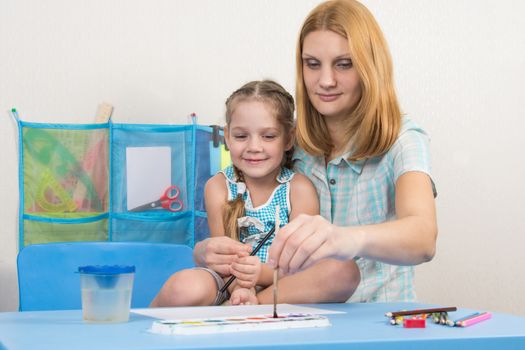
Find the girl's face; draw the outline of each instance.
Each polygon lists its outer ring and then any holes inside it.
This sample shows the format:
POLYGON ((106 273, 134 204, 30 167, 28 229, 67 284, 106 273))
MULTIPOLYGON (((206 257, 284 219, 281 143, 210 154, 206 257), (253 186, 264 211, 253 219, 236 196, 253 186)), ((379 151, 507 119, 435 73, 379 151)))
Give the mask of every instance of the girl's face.
POLYGON ((280 166, 284 156, 285 151, 291 148, 293 140, 290 139, 289 135, 285 135, 283 126, 279 124, 272 108, 265 102, 253 100, 244 101, 238 102, 233 111, 228 128, 225 128, 225 139, 229 149, 232 162, 237 168, 243 172, 245 180, 252 179, 275 179, 280 170, 280 166))
POLYGON ((326 118, 341 120, 348 116, 355 108, 361 97, 360 79, 353 65, 347 39, 332 31, 323 30, 309 33, 304 39, 302 51, 303 71, 304 82, 309 99, 316 110, 326 118))

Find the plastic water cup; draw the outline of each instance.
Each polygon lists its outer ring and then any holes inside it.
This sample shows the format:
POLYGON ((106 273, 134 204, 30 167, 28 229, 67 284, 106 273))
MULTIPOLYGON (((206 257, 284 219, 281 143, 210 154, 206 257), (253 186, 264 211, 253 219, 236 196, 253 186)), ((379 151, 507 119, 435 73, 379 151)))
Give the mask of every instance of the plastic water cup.
POLYGON ((83 320, 87 322, 98 323, 112 323, 127 322, 129 319, 131 300, 135 270, 135 266, 105 265, 103 266, 95 265, 93 266, 85 266, 79 267, 81 290, 83 320))

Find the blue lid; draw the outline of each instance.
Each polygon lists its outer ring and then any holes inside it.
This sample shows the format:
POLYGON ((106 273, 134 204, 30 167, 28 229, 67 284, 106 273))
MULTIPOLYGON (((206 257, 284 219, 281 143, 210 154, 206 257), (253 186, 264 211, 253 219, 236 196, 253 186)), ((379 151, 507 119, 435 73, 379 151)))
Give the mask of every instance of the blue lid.
POLYGON ((90 265, 88 266, 82 266, 78 268, 78 272, 86 274, 107 275, 119 274, 130 273, 135 273, 135 266, 131 265, 90 265))

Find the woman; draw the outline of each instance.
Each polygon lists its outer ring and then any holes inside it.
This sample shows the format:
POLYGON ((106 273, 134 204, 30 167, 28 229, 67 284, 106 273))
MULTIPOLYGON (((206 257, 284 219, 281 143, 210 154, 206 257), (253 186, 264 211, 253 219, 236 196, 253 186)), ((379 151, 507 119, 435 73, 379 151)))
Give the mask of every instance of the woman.
POLYGON ((320 198, 321 216, 300 215, 279 231, 269 251, 269 265, 279 267, 284 274, 296 273, 326 258, 355 259, 360 269, 361 283, 349 301, 359 302, 378 301, 409 301, 415 299, 413 265, 431 260, 434 254, 437 234, 433 183, 430 176, 430 160, 427 135, 409 119, 402 117, 394 89, 392 62, 386 42, 378 25, 371 13, 359 2, 352 0, 334 0, 320 4, 307 16, 300 33, 297 48, 297 140, 300 147, 295 154, 295 170, 308 176, 315 186, 320 198))

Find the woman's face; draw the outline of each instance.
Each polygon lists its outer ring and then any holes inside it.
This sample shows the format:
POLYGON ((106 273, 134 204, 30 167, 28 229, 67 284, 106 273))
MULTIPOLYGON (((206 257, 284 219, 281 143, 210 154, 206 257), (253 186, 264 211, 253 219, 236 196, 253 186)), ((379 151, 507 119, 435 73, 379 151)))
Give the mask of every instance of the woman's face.
POLYGON ((323 30, 309 33, 304 39, 302 50, 303 74, 304 81, 309 99, 316 110, 329 120, 341 120, 346 118, 355 108, 361 97, 360 80, 356 70, 353 66, 347 39, 332 31, 323 30))

